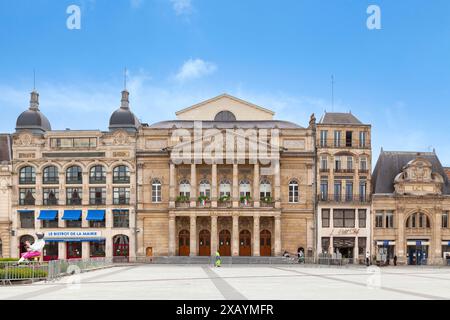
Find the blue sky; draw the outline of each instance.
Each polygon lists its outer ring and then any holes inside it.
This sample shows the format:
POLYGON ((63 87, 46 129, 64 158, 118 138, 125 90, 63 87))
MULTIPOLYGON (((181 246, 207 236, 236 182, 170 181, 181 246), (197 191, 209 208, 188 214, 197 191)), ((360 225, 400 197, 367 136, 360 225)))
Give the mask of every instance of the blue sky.
POLYGON ((5 0, 0 2, 0 111, 0 132, 13 132, 17 115, 28 107, 29 95, 33 85, 33 68, 37 74, 37 88, 40 94, 41 109, 50 120, 54 129, 107 129, 109 116, 119 106, 125 65, 129 69, 128 82, 132 109, 143 122, 151 123, 174 118, 175 111, 225 92, 232 94, 275 111, 278 119, 290 120, 306 126, 313 111, 319 118, 325 109, 331 111, 330 75, 335 75, 335 111, 351 111, 364 122, 372 124, 374 161, 381 147, 387 150, 429 151, 435 148, 443 164, 450 166, 450 155, 448 125, 450 118, 450 0, 421 1, 363 0, 81 0, 5 0), (81 30, 70 30, 66 27, 67 7, 73 4, 81 7, 81 30), (381 8, 381 30, 369 30, 366 26, 367 8, 372 3, 381 8))

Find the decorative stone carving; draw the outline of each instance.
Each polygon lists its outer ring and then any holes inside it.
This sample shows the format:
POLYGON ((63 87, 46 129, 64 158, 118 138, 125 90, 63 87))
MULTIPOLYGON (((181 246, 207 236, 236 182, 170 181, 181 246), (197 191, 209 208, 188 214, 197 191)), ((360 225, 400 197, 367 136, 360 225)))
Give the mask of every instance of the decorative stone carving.
POLYGON ((129 137, 126 133, 122 131, 118 131, 114 136, 113 144, 116 145, 125 145, 129 143, 129 137))

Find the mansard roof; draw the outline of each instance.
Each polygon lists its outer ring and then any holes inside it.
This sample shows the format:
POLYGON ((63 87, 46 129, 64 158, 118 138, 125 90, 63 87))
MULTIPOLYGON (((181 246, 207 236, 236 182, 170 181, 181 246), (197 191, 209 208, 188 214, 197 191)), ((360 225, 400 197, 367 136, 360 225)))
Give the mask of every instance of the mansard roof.
POLYGON ((377 161, 372 177, 373 194, 379 194, 394 193, 394 181, 396 176, 403 171, 403 168, 410 162, 418 158, 423 158, 431 163, 433 172, 440 174, 444 178, 443 194, 450 194, 450 187, 449 178, 445 172, 444 168, 436 154, 433 152, 408 152, 386 151, 381 151, 380 155, 377 161))
POLYGON ((5 161, 10 162, 12 157, 12 147, 11 138, 9 134, 0 134, 0 162, 4 162, 5 161))

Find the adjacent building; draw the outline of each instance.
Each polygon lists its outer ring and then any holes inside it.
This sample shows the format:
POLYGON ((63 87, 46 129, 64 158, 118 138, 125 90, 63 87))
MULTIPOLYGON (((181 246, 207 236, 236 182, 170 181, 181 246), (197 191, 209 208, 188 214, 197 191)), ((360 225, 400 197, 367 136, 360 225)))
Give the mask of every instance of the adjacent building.
POLYGON ((317 252, 350 259, 364 259, 366 252, 370 251, 371 209, 370 197, 371 183, 371 126, 363 123, 350 113, 332 113, 326 112, 317 125, 317 135, 316 139, 317 151, 317 217, 316 221, 317 229, 317 252))
POLYGON ((0 134, 0 258, 6 258, 10 257, 10 236, 11 228, 10 224, 11 218, 11 195, 12 183, 11 179, 12 175, 11 158, 12 158, 11 137, 7 134, 0 134))
POLYGON ((391 260, 396 256, 400 264, 418 265, 423 264, 442 264, 444 258, 450 255, 450 231, 449 227, 450 193, 449 179, 436 154, 421 152, 390 152, 382 150, 373 173, 373 196, 372 200, 373 248, 378 260, 391 260))
POLYGON ((34 242, 36 231, 44 232, 47 245, 44 250, 44 260, 54 259, 123 256, 134 256, 136 239, 135 219, 136 201, 136 180, 135 151, 136 137, 140 124, 128 107, 128 91, 123 91, 121 107, 111 115, 109 131, 105 132, 97 130, 52 130, 49 121, 39 109, 39 96, 37 92, 31 92, 30 107, 17 118, 16 131, 12 136, 12 185, 12 192, 11 215, 11 255, 16 257, 26 250, 24 246, 25 241, 34 242))

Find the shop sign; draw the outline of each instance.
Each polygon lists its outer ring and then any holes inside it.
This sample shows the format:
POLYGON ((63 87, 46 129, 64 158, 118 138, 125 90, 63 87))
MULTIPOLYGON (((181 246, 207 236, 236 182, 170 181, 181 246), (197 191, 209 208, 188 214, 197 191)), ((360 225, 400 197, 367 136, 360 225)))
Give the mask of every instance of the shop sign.
POLYGON ((101 237, 101 231, 88 231, 72 230, 69 230, 65 231, 49 231, 44 233, 44 239, 61 238, 94 238, 101 237))
POLYGON ((357 235, 359 234, 359 230, 358 228, 354 228, 346 229, 348 228, 341 229, 343 228, 339 228, 337 229, 333 229, 332 234, 333 235, 357 235))

